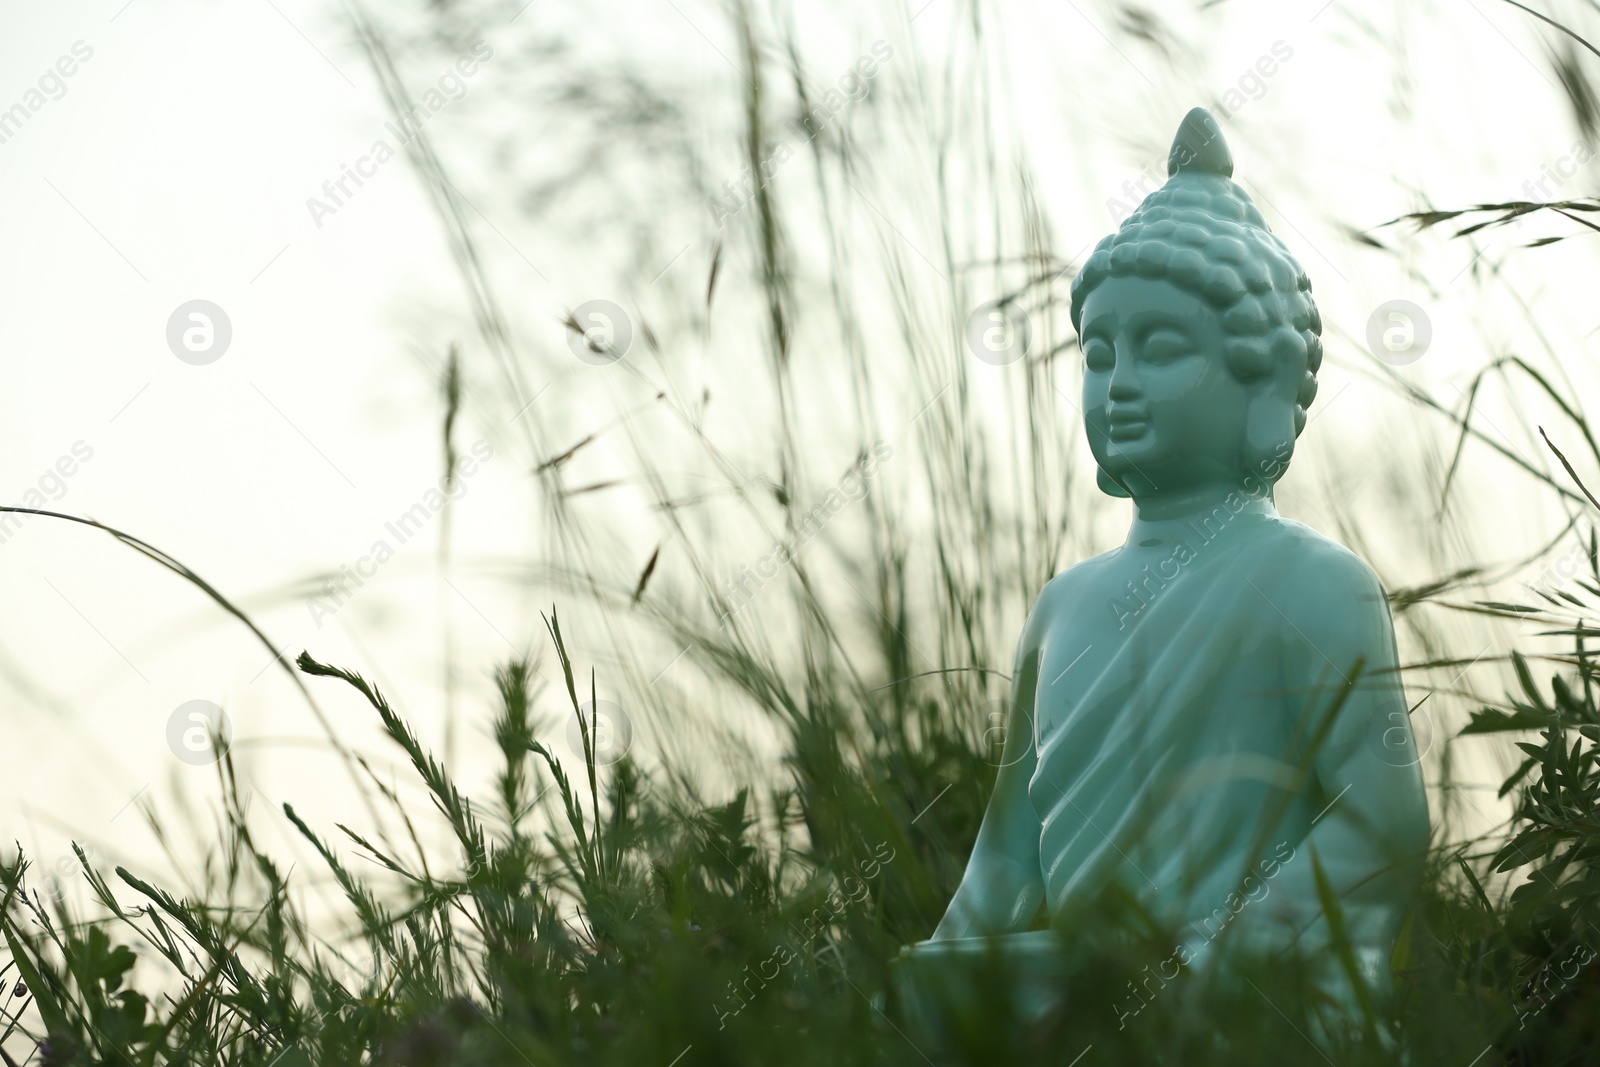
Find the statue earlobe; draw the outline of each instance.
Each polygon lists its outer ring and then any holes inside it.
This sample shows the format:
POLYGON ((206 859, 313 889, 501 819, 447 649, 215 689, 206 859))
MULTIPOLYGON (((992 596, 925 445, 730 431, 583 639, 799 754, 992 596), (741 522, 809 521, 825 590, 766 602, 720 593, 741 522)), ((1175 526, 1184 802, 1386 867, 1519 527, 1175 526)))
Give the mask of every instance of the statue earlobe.
POLYGON ((1296 435, 1294 404, 1268 391, 1257 395, 1249 404, 1246 415, 1245 437, 1241 457, 1244 472, 1275 481, 1284 471, 1292 457, 1296 435))
POLYGON ((1108 495, 1115 497, 1127 498, 1132 495, 1126 488, 1116 481, 1102 468, 1097 468, 1097 483, 1099 488, 1108 495))

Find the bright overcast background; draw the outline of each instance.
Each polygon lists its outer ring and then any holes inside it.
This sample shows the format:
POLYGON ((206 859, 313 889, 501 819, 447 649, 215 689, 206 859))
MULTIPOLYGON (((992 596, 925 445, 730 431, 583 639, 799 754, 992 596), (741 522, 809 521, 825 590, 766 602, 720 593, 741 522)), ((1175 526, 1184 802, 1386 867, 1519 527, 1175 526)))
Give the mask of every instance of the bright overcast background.
MULTIPOLYGON (((445 744, 444 633, 454 633, 459 715, 481 704, 493 666, 515 651, 549 652, 539 615, 555 594, 506 579, 493 562, 543 558, 527 463, 510 416, 538 421, 552 443, 571 445, 630 402, 619 371, 575 359, 560 318, 595 297, 646 309, 659 293, 703 294, 718 232, 703 202, 649 214, 652 173, 625 169, 568 202, 591 236, 541 217, 528 176, 585 151, 519 99, 553 39, 571 43, 558 62, 671 83, 706 142, 728 141, 722 174, 737 177, 738 46, 722 6, 682 0, 506 5, 477 29, 492 53, 429 124, 527 356, 527 394, 466 407, 456 441, 494 448, 450 512, 452 585, 437 580, 437 516, 330 619, 307 608, 315 576, 353 564, 439 481, 444 353, 457 342, 480 389, 500 390, 437 215, 406 156, 387 161, 334 213, 316 219, 306 203, 386 135, 383 97, 341 6, 316 0, 4 0, 0 37, 0 110, 45 95, 0 146, 0 202, 7 208, 0 262, 0 498, 95 518, 168 551, 248 611, 277 647, 366 672, 435 745, 445 744), (193 299, 223 308, 233 336, 215 363, 186 363, 168 346, 168 318, 193 299), (490 150, 520 129, 519 156, 490 150)), ((988 71, 998 157, 1027 159, 1060 256, 1068 259, 1114 227, 1112 199, 1164 167, 1165 147, 1185 109, 1245 89, 1224 124, 1244 183, 1312 276, 1329 331, 1319 412, 1279 500, 1283 511, 1341 537, 1322 501, 1342 499, 1370 542, 1362 547, 1391 588, 1438 577, 1411 547, 1424 535, 1404 521, 1389 467, 1441 462, 1423 446, 1422 415, 1376 381, 1382 368, 1362 348, 1369 315, 1388 299, 1426 307, 1433 337, 1425 359, 1396 370, 1451 404, 1483 361, 1525 344, 1530 326, 1508 292, 1537 305, 1539 322, 1579 387, 1588 387, 1599 315, 1584 241, 1518 251, 1533 232, 1493 231, 1477 244, 1377 225, 1418 208, 1594 192, 1592 163, 1533 193, 1526 186, 1566 165, 1582 135, 1550 64, 1562 37, 1504 2, 1256 1, 1156 10, 1183 50, 1140 44, 1127 5, 1036 2, 1000 4, 988 71), (1372 231, 1403 255, 1385 255, 1352 239, 1336 222, 1372 231), (1480 281, 1487 266, 1505 267, 1506 289, 1487 297, 1480 281), (1290 56, 1256 75, 1276 44, 1290 56)), ((180 704, 203 699, 225 708, 243 778, 267 802, 289 801, 325 825, 349 812, 349 785, 316 720, 270 651, 191 586, 98 531, 32 517, 0 546, 0 805, 6 832, 50 866, 72 836, 141 867, 162 862, 138 809, 183 810, 215 789, 213 769, 184 763, 169 744, 169 723, 180 704)), ((894 49, 878 77, 885 92, 939 94, 963 4, 796 5, 789 18, 823 84, 882 40, 894 49)), ((1472 552, 1509 562, 1556 536, 1566 518, 1489 448, 1469 443, 1472 552)), ((769 461, 736 409, 760 354, 732 327, 679 367, 691 395, 706 387, 724 405, 718 445, 738 464, 769 461)), ((904 215, 890 180, 859 191, 878 239, 901 250, 914 284, 942 291, 932 233, 904 215)), ((663 642, 620 650, 596 627, 573 637, 580 664, 599 663, 601 695, 629 703, 602 668, 636 651, 642 673, 690 691, 705 682, 663 642)), ((633 497, 599 494, 622 572, 637 572, 661 538, 656 517, 633 497)), ((324 681, 313 688, 344 742, 389 761, 370 713, 324 681)), ((1486 431, 1543 471, 1552 458, 1488 400, 1486 431)), ((465 49, 398 57, 417 99, 465 49)), ((482 768, 484 718, 458 720, 457 766, 482 768)), ((1103 507, 1086 551, 1115 545, 1127 505, 1103 507)), ((1464 658, 1515 631, 1465 628, 1453 653, 1464 658)), ((672 743, 670 724, 635 722, 641 754, 672 743)), ((902 425, 933 397, 907 394, 890 425, 902 425)), ((823 422, 835 401, 823 391, 799 403, 823 422)), ((1497 667, 1468 675, 1489 696, 1502 691, 1497 667)), ((957 64, 948 92, 977 94, 957 64)), ((729 275, 753 269, 729 244, 729 275)), ((1063 360, 1059 382, 1073 396, 1077 373, 1063 360)), ((808 182, 803 161, 775 181, 808 182)))

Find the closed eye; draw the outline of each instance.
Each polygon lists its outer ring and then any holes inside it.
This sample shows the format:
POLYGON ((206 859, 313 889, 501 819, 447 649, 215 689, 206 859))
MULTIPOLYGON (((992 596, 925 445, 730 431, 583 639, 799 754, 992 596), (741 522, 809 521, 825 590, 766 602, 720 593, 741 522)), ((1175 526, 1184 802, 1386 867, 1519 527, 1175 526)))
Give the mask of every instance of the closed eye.
POLYGON ((1152 331, 1147 335, 1141 348, 1141 356, 1144 361, 1158 365, 1174 361, 1196 351, 1196 346, 1186 333, 1177 329, 1163 328, 1152 331))
POLYGON ((1089 371, 1099 373, 1107 373, 1113 369, 1115 361, 1114 347, 1107 341, 1101 338, 1093 338, 1084 342, 1083 347, 1086 367, 1089 371))

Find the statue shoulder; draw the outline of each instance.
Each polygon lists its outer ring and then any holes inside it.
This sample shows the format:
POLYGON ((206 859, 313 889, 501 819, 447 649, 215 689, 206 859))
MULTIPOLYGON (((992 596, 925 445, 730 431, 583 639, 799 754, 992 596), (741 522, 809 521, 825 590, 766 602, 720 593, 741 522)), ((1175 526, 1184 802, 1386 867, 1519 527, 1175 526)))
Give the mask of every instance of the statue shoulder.
POLYGON ((1071 615, 1075 601, 1094 595, 1099 589, 1115 587, 1113 563, 1121 548, 1115 548, 1082 561, 1057 574, 1046 583, 1032 605, 1023 634, 1023 645, 1035 644, 1042 639, 1051 620, 1064 614, 1071 615))
POLYGON ((1123 549, 1117 547, 1082 561, 1055 575, 1044 587, 1036 601, 1035 611, 1040 606, 1091 591, 1099 584, 1109 579, 1116 559, 1123 549))
POLYGON ((1282 519, 1276 522, 1276 538, 1284 543, 1292 563, 1286 569, 1282 582, 1287 592, 1316 600, 1328 597, 1358 596, 1364 599, 1384 597, 1381 581, 1369 564, 1349 548, 1306 525, 1292 520, 1282 519))
POLYGON ((1347 547, 1302 524, 1285 520, 1273 537, 1284 546, 1271 579, 1258 585, 1296 636, 1307 641, 1327 655, 1347 658, 1358 653, 1370 660, 1392 658, 1393 626, 1384 589, 1372 566, 1347 547))

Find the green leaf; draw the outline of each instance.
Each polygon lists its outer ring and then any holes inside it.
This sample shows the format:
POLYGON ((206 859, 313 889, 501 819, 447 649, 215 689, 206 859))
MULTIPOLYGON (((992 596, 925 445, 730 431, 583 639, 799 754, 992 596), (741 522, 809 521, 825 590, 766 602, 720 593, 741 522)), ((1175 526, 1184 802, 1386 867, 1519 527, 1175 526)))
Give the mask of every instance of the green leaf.
POLYGON ((1538 762, 1535 758, 1529 757, 1523 761, 1519 768, 1504 780, 1497 794, 1497 798, 1502 798, 1521 781, 1522 781, 1538 762))
POLYGON ((1328 924, 1330 940, 1356 996, 1370 1040, 1377 1044, 1376 1015, 1370 992, 1360 971, 1345 927, 1342 909, 1313 846, 1310 853, 1318 897, 1328 924))
POLYGON ((1536 708, 1548 713, 1549 709, 1544 702, 1543 697, 1533 679, 1526 660, 1519 652, 1513 651, 1511 655, 1514 668, 1520 682, 1525 692, 1536 708))
POLYGON ((1458 856, 1456 860, 1467 878, 1486 914, 1492 922, 1496 919, 1495 911, 1479 880, 1463 857, 1458 856))
POLYGON ((1473 713, 1469 724, 1460 731, 1458 736, 1464 736, 1543 729, 1551 725, 1555 718, 1547 713, 1542 714, 1522 709, 1511 715, 1499 709, 1485 707, 1473 713))
POLYGON ((8 921, 5 930, 6 940, 19 975, 34 996, 34 1002, 49 1032, 53 1034, 67 1034, 72 1032, 67 1016, 57 999, 54 985, 45 980, 13 933, 8 921))
POLYGON ((1474 601, 1478 605, 1506 612, 1524 614, 1537 614, 1541 609, 1513 603, 1494 601, 1474 601))

